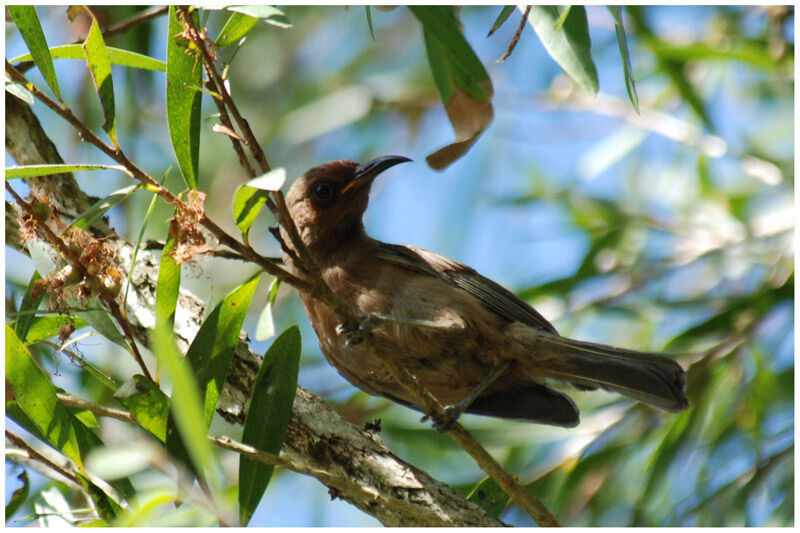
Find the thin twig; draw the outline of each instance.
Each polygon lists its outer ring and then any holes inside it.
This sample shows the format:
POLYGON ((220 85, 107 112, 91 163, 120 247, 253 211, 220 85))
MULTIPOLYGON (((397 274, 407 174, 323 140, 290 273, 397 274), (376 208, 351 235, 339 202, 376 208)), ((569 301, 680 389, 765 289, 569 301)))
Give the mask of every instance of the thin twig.
POLYGON ((46 457, 41 454, 33 448, 21 437, 6 429, 5 434, 6 439, 14 445, 24 450, 28 458, 34 461, 41 463, 73 483, 79 488, 83 488, 82 484, 74 473, 68 471, 61 466, 56 464, 46 457))
MULTIPOLYGON (((36 222, 36 229, 42 233, 50 244, 55 247, 77 272, 85 279, 91 279, 92 277, 79 258, 60 237, 56 235, 38 215, 30 204, 22 199, 13 189, 8 182, 5 183, 6 189, 29 216, 33 217, 36 222)), ((96 283, 96 289, 114 318, 120 326, 129 343, 135 359, 145 376, 153 380, 140 353, 129 324, 121 314, 120 307, 113 296, 102 283, 96 283)))
POLYGON ((63 405, 89 411, 98 416, 106 417, 115 419, 129 423, 138 423, 135 419, 129 412, 100 405, 71 394, 57 393, 57 398, 63 405))
POLYGON ((516 46, 520 38, 522 32, 526 24, 531 7, 532 6, 528 5, 525 10, 516 32, 512 38, 506 51, 497 61, 497 63, 501 63, 505 61, 511 54, 516 46))

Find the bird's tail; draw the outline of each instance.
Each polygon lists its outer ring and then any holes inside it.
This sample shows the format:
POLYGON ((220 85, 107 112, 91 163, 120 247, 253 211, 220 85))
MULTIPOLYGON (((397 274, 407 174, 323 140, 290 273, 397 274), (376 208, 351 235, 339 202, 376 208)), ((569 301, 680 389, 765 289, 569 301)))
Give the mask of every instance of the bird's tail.
POLYGON ((599 344, 575 340, 543 332, 536 332, 535 339, 530 339, 537 344, 534 353, 541 354, 546 363, 536 369, 544 375, 566 381, 583 389, 594 389, 598 387, 616 392, 659 408, 675 412, 686 409, 689 405, 684 392, 685 374, 681 366, 672 359, 659 354, 645 353, 599 344))

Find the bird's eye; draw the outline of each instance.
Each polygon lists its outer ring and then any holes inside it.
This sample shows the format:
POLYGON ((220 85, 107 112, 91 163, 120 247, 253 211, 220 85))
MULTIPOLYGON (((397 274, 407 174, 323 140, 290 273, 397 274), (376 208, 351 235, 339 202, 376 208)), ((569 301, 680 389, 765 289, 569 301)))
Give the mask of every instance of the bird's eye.
POLYGON ((314 185, 312 189, 312 194, 315 199, 322 202, 329 202, 333 198, 334 194, 333 188, 330 184, 323 182, 314 185))

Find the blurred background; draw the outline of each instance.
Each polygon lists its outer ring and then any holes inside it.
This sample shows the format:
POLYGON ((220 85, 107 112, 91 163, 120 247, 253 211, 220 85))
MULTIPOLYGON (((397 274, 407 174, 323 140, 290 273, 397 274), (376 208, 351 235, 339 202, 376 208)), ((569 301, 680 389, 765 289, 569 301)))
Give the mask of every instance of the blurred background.
MULTIPOLYGON (((640 108, 638 115, 628 99, 613 20, 605 6, 586 7, 601 91, 593 97, 571 83, 528 25, 511 57, 498 64, 522 16, 517 10, 491 38, 486 35, 503 6, 465 7, 459 11, 465 35, 489 73, 494 86, 494 121, 465 156, 440 173, 429 168, 424 157, 455 139, 430 73, 419 23, 407 9, 371 10, 373 41, 364 7, 286 6, 292 29, 258 24, 231 61, 230 92, 262 142, 272 167, 285 167, 291 180, 316 164, 335 159, 363 160, 394 153, 415 159, 378 179, 364 223, 373 238, 428 248, 463 262, 524 297, 567 336, 640 350, 672 352, 686 369, 691 409, 678 415, 663 413, 603 392, 570 392, 582 412, 582 425, 570 430, 466 415, 463 424, 563 522, 571 526, 786 526, 794 524, 794 327, 793 323, 794 215, 794 20, 792 7, 639 7, 623 10, 640 108)), ((381 418, 381 438, 396 454, 451 485, 469 490, 485 476, 467 455, 413 411, 354 389, 324 361, 295 291, 282 286, 275 308, 276 331, 299 323, 305 344, 298 383, 324 397, 355 423, 381 418)), ((114 66, 118 136, 129 157, 156 178, 175 163, 165 124, 163 75, 114 66)), ((317 480, 278 470, 251 524, 262 526, 333 526, 378 525, 377 521, 331 495, 317 480)), ((210 132, 215 108, 204 98, 199 187, 208 192, 207 215, 236 235, 230 209, 234 189, 246 180, 226 137, 210 132)), ((212 305, 256 270, 241 263, 208 260, 184 267, 184 285, 212 305)), ((103 120, 90 77, 81 61, 55 60, 64 100, 98 130, 103 120)), ((40 104, 33 107, 66 162, 108 162, 40 104)), ((165 16, 107 42, 164 60, 166 45, 165 16)), ((85 357, 113 375, 129 376, 136 368, 114 345, 95 335, 76 345, 85 357)), ((37 8, 50 46, 84 36, 86 20, 68 21, 64 6, 37 8)), ((151 196, 141 190, 109 214, 112 228, 135 241, 151 196)), ((6 247, 6 298, 19 302, 34 268, 26 256, 6 247)), ((151 525, 199 525, 208 520, 202 508, 161 506, 147 515, 151 525)), ((55 384, 87 398, 92 395, 78 368, 62 356, 49 361, 55 384)), ((99 198, 129 184, 122 174, 100 172, 75 175, 84 190, 99 198)), ((175 490, 167 475, 145 467, 132 478, 144 500, 175 490)), ((133 428, 111 422, 102 428, 105 443, 128 448, 145 438, 133 428)), ((280 252, 266 228, 275 222, 264 211, 250 233, 251 244, 270 256, 280 252)), ((164 240, 170 210, 160 201, 144 236, 164 240)), ((6 21, 6 58, 28 53, 13 23, 6 21)), ((262 281, 245 325, 251 336, 269 285, 262 281)), ((96 9, 113 21, 123 20, 142 7, 120 6, 96 9)), ((6 461, 6 502, 19 484, 20 468, 6 461)), ((513 506, 500 517, 513 525, 533 525, 530 518, 513 506)), ((226 15, 213 11, 205 23, 214 37, 226 15)), ((31 524, 28 505, 6 523, 14 526, 31 524)), ((32 491, 45 491, 52 482, 31 472, 32 491)), ((211 429, 237 437, 241 429, 218 422, 211 429)), ((175 169, 165 181, 174 192, 184 187, 175 169)), ((33 68, 29 79, 43 88, 42 76, 33 68)), ((263 354, 272 340, 250 344, 263 354)), ((234 481, 237 460, 225 457, 234 481)))

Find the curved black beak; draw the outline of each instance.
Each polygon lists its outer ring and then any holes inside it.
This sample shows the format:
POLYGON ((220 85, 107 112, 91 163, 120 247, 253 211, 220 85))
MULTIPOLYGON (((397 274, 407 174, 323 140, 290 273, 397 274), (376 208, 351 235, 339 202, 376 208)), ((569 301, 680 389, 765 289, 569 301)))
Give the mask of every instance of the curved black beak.
POLYGON ((411 159, 403 156, 392 155, 377 158, 362 164, 356 167, 353 179, 340 191, 344 193, 355 188, 360 188, 361 186, 369 183, 382 172, 398 164, 412 161, 411 159))

